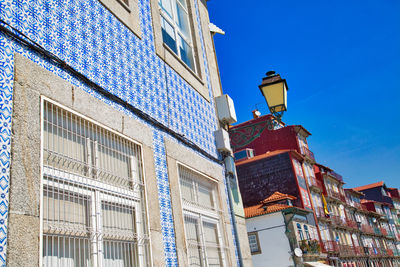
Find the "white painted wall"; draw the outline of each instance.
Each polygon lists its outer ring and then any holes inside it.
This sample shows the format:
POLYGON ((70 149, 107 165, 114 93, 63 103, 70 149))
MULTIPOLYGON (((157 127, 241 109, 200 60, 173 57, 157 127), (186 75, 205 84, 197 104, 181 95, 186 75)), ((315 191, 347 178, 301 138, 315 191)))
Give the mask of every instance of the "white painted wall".
POLYGON ((246 219, 247 232, 258 232, 258 235, 261 249, 261 253, 259 254, 252 255, 252 258, 254 267, 283 267, 294 266, 292 258, 290 253, 291 251, 288 239, 285 233, 285 225, 283 216, 281 212, 274 213, 246 219))

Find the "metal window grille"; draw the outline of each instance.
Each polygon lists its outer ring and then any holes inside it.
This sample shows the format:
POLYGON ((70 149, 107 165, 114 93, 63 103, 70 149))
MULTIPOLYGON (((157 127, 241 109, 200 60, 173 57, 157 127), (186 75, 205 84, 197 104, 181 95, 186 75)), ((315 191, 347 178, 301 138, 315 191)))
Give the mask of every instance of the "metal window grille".
POLYGON ((222 213, 219 209, 218 205, 217 196, 216 183, 211 181, 202 175, 183 166, 179 165, 179 173, 181 193, 184 217, 186 242, 188 247, 188 252, 189 266, 228 266, 227 260, 228 248, 223 244, 227 244, 225 232, 222 221, 222 213))
POLYGON ((42 223, 42 266, 97 266, 102 267, 113 266, 149 266, 149 246, 148 229, 145 210, 141 147, 134 142, 71 111, 65 109, 49 101, 43 100, 43 140, 42 144, 43 172, 42 182, 43 186, 41 211, 42 223))

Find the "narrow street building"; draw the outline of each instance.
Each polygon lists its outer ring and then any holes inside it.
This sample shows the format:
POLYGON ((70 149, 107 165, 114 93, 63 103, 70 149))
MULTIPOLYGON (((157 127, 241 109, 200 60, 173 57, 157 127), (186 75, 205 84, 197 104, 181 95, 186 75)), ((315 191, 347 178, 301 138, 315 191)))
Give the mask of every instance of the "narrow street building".
POLYGON ((215 98, 222 95, 206 0, 71 0, 65 1, 43 0, 0 0, 0 204, 0 266, 252 266, 240 197, 231 202, 231 189, 227 184, 223 159, 217 148, 214 132, 226 126, 220 123, 215 98))

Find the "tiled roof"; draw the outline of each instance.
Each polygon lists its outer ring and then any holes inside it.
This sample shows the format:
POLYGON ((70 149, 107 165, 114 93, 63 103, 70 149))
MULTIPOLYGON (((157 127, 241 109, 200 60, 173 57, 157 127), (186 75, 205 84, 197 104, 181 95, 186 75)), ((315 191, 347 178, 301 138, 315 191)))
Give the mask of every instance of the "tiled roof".
MULTIPOLYGON (((270 152, 269 152, 259 155, 253 157, 239 162, 236 162, 236 166, 239 166, 245 164, 262 159, 285 153, 292 152, 298 154, 297 151, 293 150, 285 149, 283 150, 277 150, 270 152)), ((302 156, 299 153, 300 157, 302 156)))
POLYGON ((382 181, 379 182, 370 184, 354 188, 353 189, 357 191, 361 191, 377 187, 380 187, 384 185, 384 182, 382 181))
POLYGON ((247 218, 255 217, 256 216, 263 215, 280 211, 290 208, 294 207, 292 206, 287 205, 283 204, 274 204, 266 206, 262 204, 258 204, 260 205, 251 206, 251 207, 244 208, 245 216, 247 218))
POLYGON ((295 200, 297 198, 293 196, 287 194, 281 193, 277 191, 278 192, 275 192, 267 198, 260 202, 264 204, 265 204, 278 201, 287 199, 291 200, 295 200))

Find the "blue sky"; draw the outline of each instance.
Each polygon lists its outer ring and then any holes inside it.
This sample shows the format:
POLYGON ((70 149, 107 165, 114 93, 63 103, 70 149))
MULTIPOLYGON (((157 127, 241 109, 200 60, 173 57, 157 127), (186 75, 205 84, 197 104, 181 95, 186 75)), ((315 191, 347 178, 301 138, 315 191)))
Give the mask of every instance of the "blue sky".
POLYGON ((383 180, 389 186, 400 187, 400 0, 380 1, 360 0, 346 1, 329 1, 325 0, 311 1, 237 1, 209 0, 208 4, 211 21, 226 32, 225 36, 215 36, 215 43, 224 92, 229 94, 234 100, 239 123, 251 119, 251 111, 257 106, 263 114, 267 113, 267 107, 258 87, 267 71, 273 69, 288 81, 288 111, 284 114, 283 121, 288 124, 301 124, 313 134, 308 138, 310 149, 314 152, 319 163, 329 166, 344 176, 347 188, 383 180))

